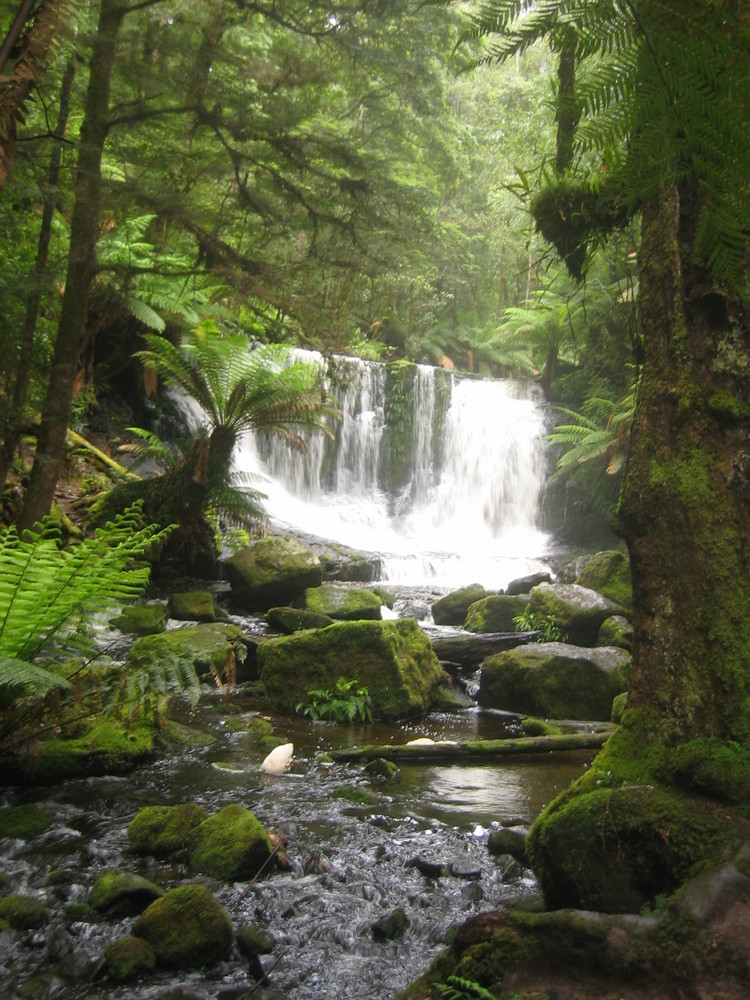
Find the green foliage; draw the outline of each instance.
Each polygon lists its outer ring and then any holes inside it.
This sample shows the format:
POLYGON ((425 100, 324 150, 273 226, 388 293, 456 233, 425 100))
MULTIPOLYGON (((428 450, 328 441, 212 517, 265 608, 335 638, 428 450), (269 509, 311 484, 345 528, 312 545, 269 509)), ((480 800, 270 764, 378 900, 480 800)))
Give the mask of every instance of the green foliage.
POLYGON ((306 700, 297 704, 295 710, 315 720, 330 720, 343 723, 351 723, 358 720, 365 722, 372 721, 371 699, 367 688, 360 685, 356 678, 347 681, 340 676, 333 689, 308 689, 306 700))
POLYGON ((580 413, 558 406, 558 411, 568 417, 569 423, 559 423, 546 439, 556 445, 562 445, 565 449, 557 464, 556 476, 569 474, 584 463, 602 463, 608 475, 616 475, 623 470, 628 453, 631 425, 635 409, 636 385, 633 385, 625 395, 617 400, 598 397, 591 397, 584 402, 580 413))
POLYGON ((148 551, 167 536, 169 531, 140 525, 140 507, 134 505, 83 542, 63 548, 51 518, 47 518, 39 528, 20 537, 14 525, 0 531, 0 686, 15 687, 22 683, 44 687, 70 687, 69 683, 34 663, 58 655, 94 652, 92 629, 96 615, 140 596, 148 580, 149 569, 143 560, 148 551))
POLYGON ((517 631, 539 631, 537 642, 541 643, 550 642, 567 642, 567 634, 557 625, 553 614, 542 615, 529 612, 513 617, 513 622, 517 631))
POLYGON ((435 984, 443 1000, 495 1000, 495 995, 475 981, 456 976, 449 976, 446 983, 435 984))

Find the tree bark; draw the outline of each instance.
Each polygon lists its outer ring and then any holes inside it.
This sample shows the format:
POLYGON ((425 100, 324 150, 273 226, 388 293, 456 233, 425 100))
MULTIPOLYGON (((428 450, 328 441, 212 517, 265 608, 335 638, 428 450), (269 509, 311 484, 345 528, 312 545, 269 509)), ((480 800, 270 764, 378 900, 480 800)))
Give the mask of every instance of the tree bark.
POLYGON ((66 432, 80 355, 86 343, 86 317, 90 290, 95 271, 101 196, 101 160, 109 125, 108 119, 110 83, 115 61, 117 35, 126 10, 118 0, 102 0, 96 36, 91 57, 90 72, 80 143, 66 282, 46 398, 43 409, 34 462, 24 504, 18 519, 19 529, 30 527, 50 510, 64 453, 66 432))
MULTIPOLYGON (((59 177, 62 147, 60 140, 54 140, 50 162, 31 291, 28 296, 18 361, 13 381, 11 402, 3 424, 3 439, 0 448, 0 493, 4 487, 20 439, 24 405, 31 375, 35 332, 46 272, 59 177)), ((70 98, 76 67, 76 60, 71 57, 64 73, 60 91, 60 100, 56 134, 61 139, 66 129, 69 112, 70 98)))

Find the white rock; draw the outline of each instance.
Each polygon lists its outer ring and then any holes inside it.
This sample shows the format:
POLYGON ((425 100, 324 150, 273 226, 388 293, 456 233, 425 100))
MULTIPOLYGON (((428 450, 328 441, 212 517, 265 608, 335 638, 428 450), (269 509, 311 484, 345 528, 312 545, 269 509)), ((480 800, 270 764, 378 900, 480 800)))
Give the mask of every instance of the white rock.
POLYGON ((271 751, 261 764, 261 770, 270 774, 281 775, 288 769, 291 763, 293 755, 294 746, 292 742, 278 746, 271 751))

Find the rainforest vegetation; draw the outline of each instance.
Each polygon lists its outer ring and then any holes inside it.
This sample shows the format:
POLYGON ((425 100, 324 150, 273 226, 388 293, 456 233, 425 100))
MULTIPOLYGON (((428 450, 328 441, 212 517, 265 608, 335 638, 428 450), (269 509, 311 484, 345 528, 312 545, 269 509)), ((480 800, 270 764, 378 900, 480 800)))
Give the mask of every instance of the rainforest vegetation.
MULTIPOLYGON (((131 528, 137 553, 153 538, 192 558, 212 547, 211 518, 225 512, 251 525, 261 499, 229 482, 230 456, 238 434, 250 426, 303 448, 300 428, 326 433, 337 412, 305 365, 284 367, 284 355, 294 345, 388 361, 411 360, 484 374, 533 376, 558 410, 559 474, 604 510, 629 551, 633 583, 633 673, 623 722, 590 771, 541 815, 528 850, 553 905, 599 906, 618 862, 636 871, 645 841, 673 845, 669 886, 738 839, 750 805, 750 334, 748 324, 750 185, 750 9, 746 0, 540 0, 303 3, 239 0, 28 0, 0 3, 0 320, 0 482, 6 547, 15 566, 23 539, 50 552, 36 525, 59 503, 58 523, 118 547, 131 528), (152 435, 162 384, 178 386, 202 404, 207 422, 178 454, 152 435), (75 504, 68 501, 74 447, 102 453, 101 473, 75 484, 75 504), (692 804, 719 803, 701 834, 679 840, 692 804), (122 446, 155 460, 148 476, 134 476, 122 446), (609 821, 616 803, 624 836, 614 845, 596 835, 609 821)), ((35 659, 24 630, 15 624, 0 679, 12 695, 35 659)), ((41 667, 40 684, 67 686, 41 667)))

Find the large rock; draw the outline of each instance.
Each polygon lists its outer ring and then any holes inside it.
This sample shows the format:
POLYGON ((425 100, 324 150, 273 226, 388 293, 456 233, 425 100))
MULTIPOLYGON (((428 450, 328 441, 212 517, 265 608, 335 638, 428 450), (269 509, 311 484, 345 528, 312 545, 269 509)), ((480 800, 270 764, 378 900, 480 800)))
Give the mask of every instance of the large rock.
POLYGON ((189 884, 176 887, 150 905, 134 924, 133 933, 147 941, 154 950, 158 963, 168 967, 182 969, 210 966, 228 954, 232 945, 233 931, 230 919, 207 888, 198 884, 189 884))
POLYGON ((627 688, 630 654, 617 647, 580 648, 564 643, 546 643, 521 646, 492 656, 483 662, 478 700, 483 707, 559 719, 609 720, 614 697, 627 688))
POLYGON ((632 608, 632 588, 629 559, 625 552, 618 550, 609 550, 597 553, 585 559, 574 582, 586 588, 592 589, 625 608, 632 608))
POLYGON ((267 610, 273 606, 286 605, 302 595, 307 588, 319 586, 322 582, 322 568, 319 557, 295 539, 266 537, 239 551, 224 563, 225 574, 231 585, 234 602, 249 610, 267 610))
POLYGON ((209 674, 224 675, 228 666, 233 663, 238 681, 256 679, 255 642, 234 624, 215 622, 185 627, 155 635, 142 637, 134 643, 125 661, 125 670, 145 670, 151 665, 171 660, 192 663, 199 676, 209 674))
POLYGON ((164 892, 158 885, 143 876, 129 872, 111 870, 101 874, 92 887, 87 901, 93 909, 110 917, 136 915, 141 913, 152 901, 163 896, 164 892))
POLYGON ((492 594, 479 584, 473 584, 452 592, 434 602, 431 607, 434 624, 441 625, 459 626, 464 623, 469 607, 476 602, 492 594))
POLYGON ((516 628, 513 619, 523 614, 529 599, 529 593, 509 595, 492 595, 475 602, 469 607, 464 624, 466 630, 475 633, 498 633, 513 632, 516 628))
POLYGON ((231 804, 202 822, 191 834, 189 859, 191 867, 200 872, 228 881, 236 881, 253 878, 271 853, 271 846, 266 830, 250 810, 237 804, 231 804))
POLYGON ((568 641, 573 645, 586 646, 595 646, 602 622, 608 617, 623 612, 621 607, 595 591, 576 584, 543 584, 533 590, 530 595, 526 610, 535 616, 543 618, 553 617, 556 626, 566 633, 568 641))
POLYGON ((193 591, 174 593, 170 595, 167 604, 167 612, 169 617, 177 620, 201 622, 205 623, 228 619, 226 613, 217 605, 211 592, 206 590, 193 590, 193 591))
POLYGON ((356 587, 350 587, 340 584, 328 583, 318 587, 308 588, 305 592, 304 604, 306 611, 341 621, 366 620, 377 620, 381 618, 382 599, 372 591, 356 587))
POLYGON ((309 688, 333 688, 339 678, 350 679, 355 678, 369 691, 374 717, 381 719, 402 719, 424 714, 438 697, 446 678, 428 638, 412 618, 394 621, 338 622, 324 629, 263 641, 258 650, 260 676, 269 699, 275 708, 291 710, 305 698, 309 688))
POLYGON ((191 834, 208 816, 207 810, 196 802, 176 805, 153 805, 142 807, 127 828, 127 837, 131 849, 138 853, 159 856, 170 854, 186 847, 191 834))

